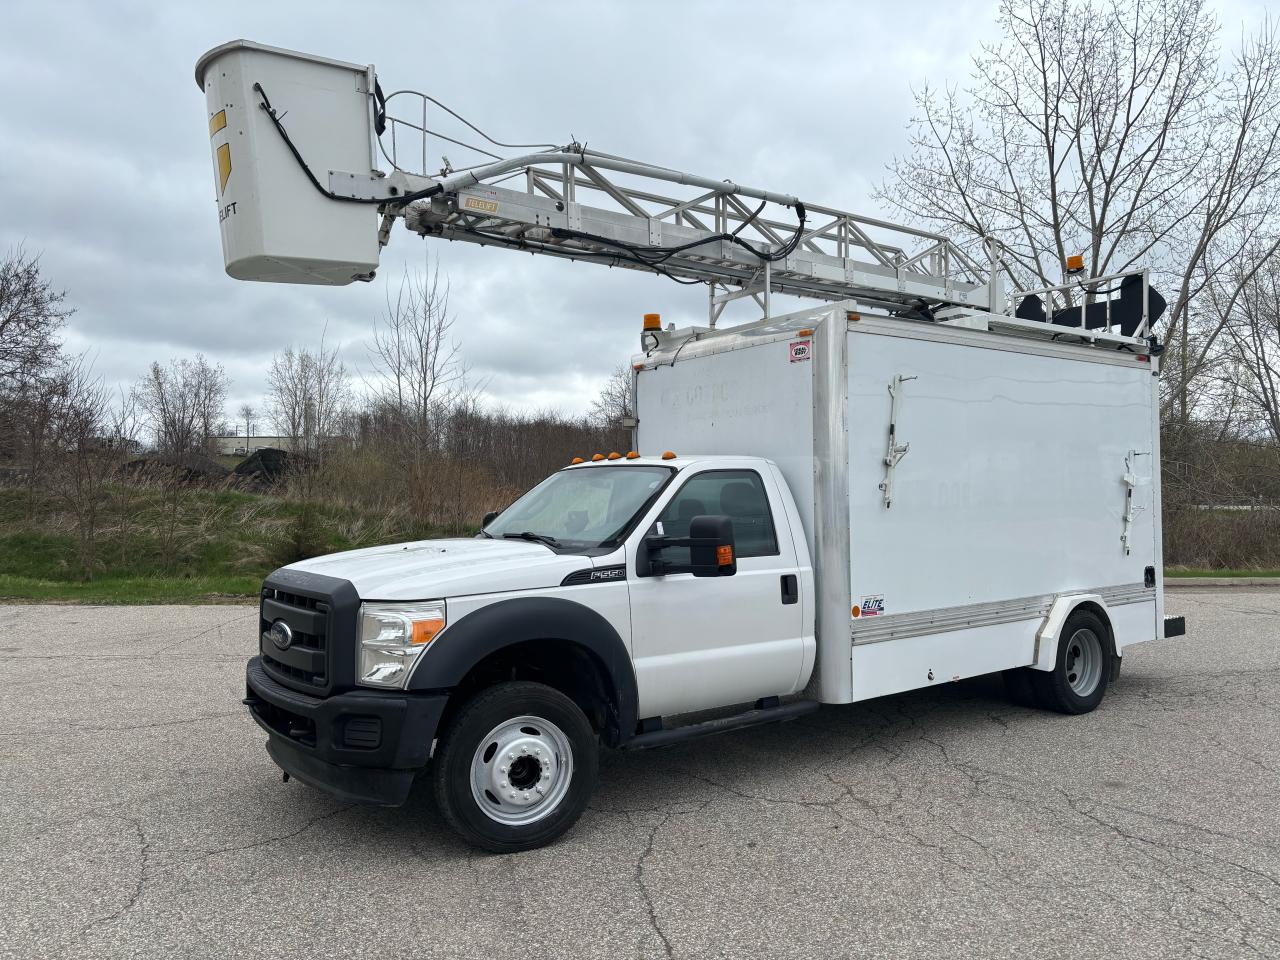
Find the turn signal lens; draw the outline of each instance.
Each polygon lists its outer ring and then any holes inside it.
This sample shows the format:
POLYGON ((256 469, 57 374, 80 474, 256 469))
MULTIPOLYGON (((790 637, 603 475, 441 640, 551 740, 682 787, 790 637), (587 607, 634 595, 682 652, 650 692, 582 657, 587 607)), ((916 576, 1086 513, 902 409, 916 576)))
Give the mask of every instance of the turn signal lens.
POLYGON ((444 626, 443 620, 435 619, 428 620, 415 620, 412 624, 411 644, 426 644, 431 642, 444 626))
POLYGON ((717 547, 717 562, 719 566, 728 566, 733 564, 734 560, 733 547, 729 545, 722 545, 717 547))

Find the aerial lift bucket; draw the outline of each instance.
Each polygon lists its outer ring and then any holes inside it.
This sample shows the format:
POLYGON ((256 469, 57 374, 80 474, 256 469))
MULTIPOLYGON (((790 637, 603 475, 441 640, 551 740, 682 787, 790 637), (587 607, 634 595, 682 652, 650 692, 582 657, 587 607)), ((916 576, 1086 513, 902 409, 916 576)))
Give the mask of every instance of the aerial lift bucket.
POLYGON ((329 198, 322 190, 331 190, 331 173, 358 180, 376 175, 373 126, 375 77, 372 66, 361 66, 239 40, 213 48, 199 59, 194 75, 206 95, 210 142, 226 272, 235 279, 337 285, 371 278, 378 263, 378 217, 375 204, 329 198), (269 102, 298 152, 296 157, 266 108, 269 102))

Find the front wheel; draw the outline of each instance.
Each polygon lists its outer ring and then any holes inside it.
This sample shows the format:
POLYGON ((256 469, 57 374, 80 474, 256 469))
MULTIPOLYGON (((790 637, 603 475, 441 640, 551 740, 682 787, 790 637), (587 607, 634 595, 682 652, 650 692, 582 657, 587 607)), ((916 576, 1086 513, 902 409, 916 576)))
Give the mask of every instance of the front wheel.
POLYGON ((494 852, 515 852, 545 845, 569 829, 583 812, 595 787, 598 769, 598 747, 595 733, 581 709, 569 697, 546 685, 530 682, 506 682, 479 692, 459 710, 442 737, 432 764, 436 801, 449 824, 468 842, 494 852))

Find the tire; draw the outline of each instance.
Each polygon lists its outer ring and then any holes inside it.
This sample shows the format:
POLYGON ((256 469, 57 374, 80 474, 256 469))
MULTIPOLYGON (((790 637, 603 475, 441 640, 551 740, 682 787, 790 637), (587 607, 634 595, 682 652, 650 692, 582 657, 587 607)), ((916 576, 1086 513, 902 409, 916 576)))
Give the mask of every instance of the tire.
POLYGON ((1111 672, 1112 649, 1107 626, 1101 617, 1088 610, 1077 610, 1068 617, 1060 633, 1055 668, 1051 671, 1029 671, 1032 687, 1041 706, 1066 714, 1078 715, 1090 712, 1096 708, 1105 695, 1111 672))
POLYGON ((432 766, 434 793, 440 809, 449 825, 467 842, 492 852, 509 853, 541 847, 563 834, 578 820, 594 792, 598 771, 598 744, 596 734, 581 709, 571 699, 549 686, 531 682, 507 682, 482 690, 460 708, 441 737, 432 766))

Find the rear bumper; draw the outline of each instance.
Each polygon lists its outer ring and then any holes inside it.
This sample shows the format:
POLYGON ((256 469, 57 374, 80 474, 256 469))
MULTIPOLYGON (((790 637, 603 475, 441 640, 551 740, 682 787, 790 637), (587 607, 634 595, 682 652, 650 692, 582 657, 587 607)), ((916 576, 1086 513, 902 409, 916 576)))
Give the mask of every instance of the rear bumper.
POLYGON ((320 699, 287 688, 267 675, 257 656, 246 667, 246 702, 254 719, 268 734, 267 749, 272 759, 283 771, 307 784, 346 799, 395 807, 406 801, 416 773, 428 763, 438 724, 448 698, 444 695, 409 695, 372 691, 340 694, 320 699))

